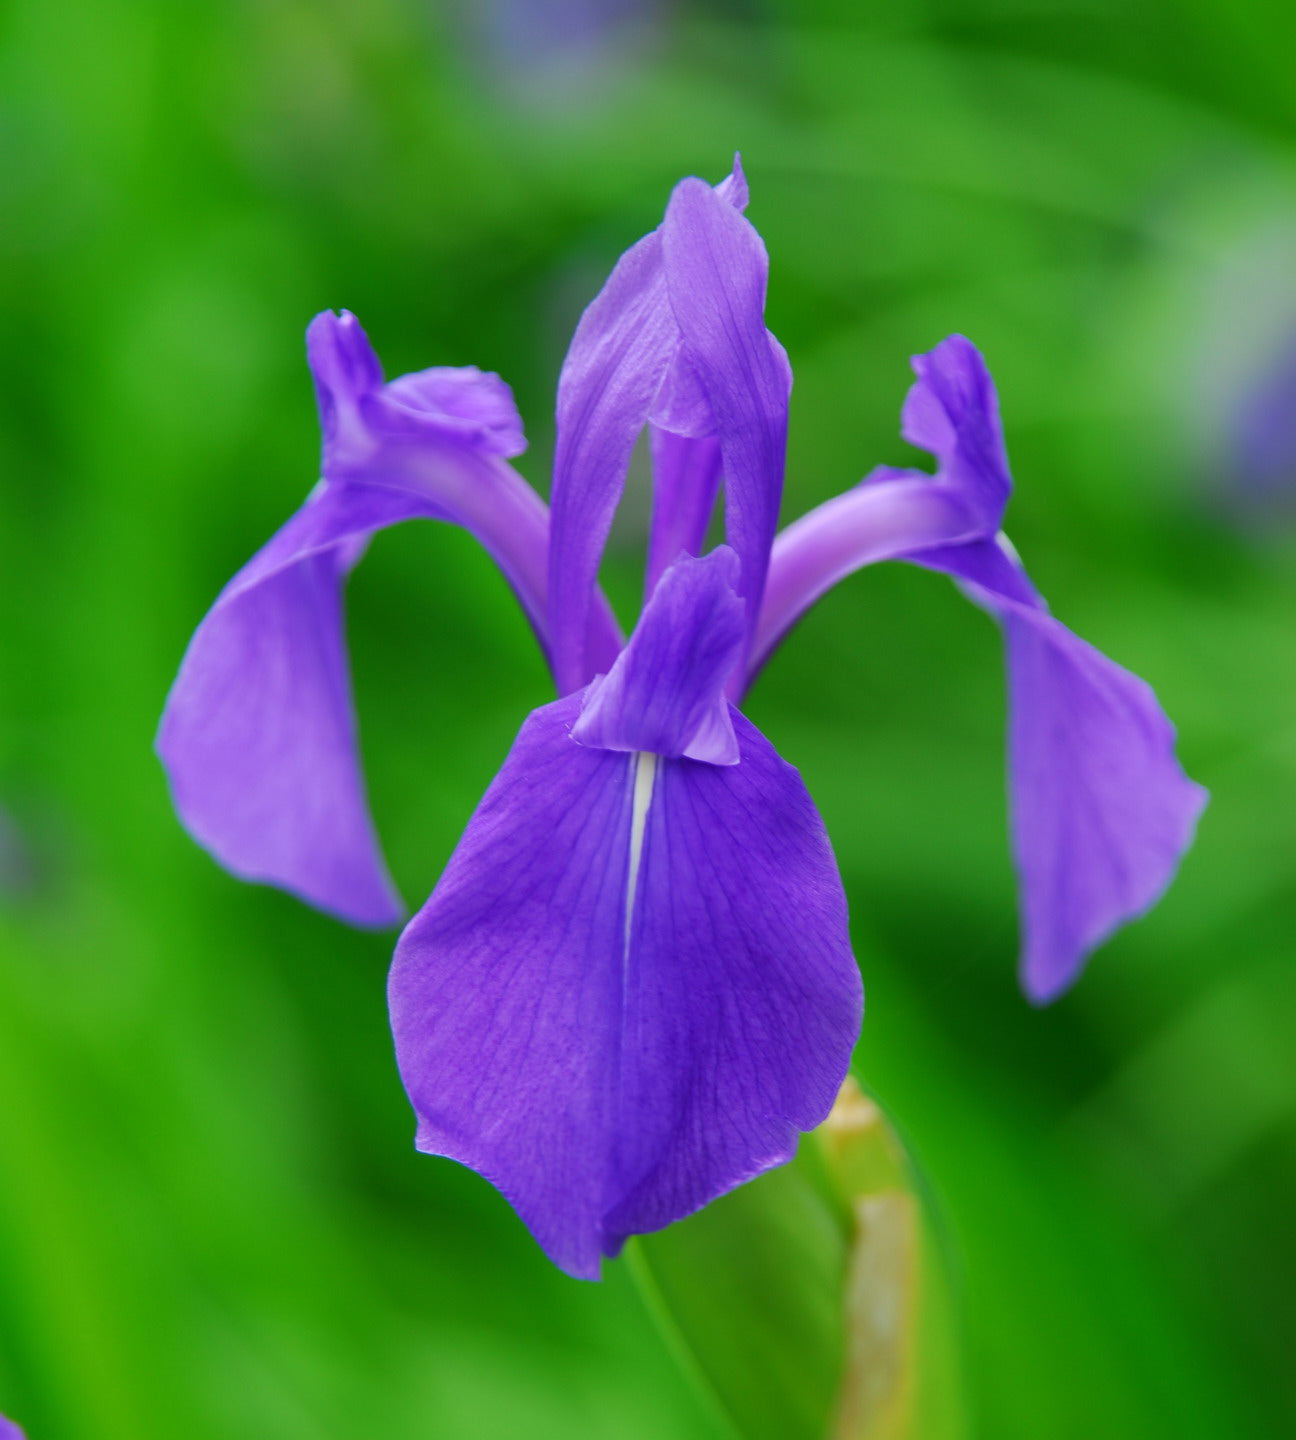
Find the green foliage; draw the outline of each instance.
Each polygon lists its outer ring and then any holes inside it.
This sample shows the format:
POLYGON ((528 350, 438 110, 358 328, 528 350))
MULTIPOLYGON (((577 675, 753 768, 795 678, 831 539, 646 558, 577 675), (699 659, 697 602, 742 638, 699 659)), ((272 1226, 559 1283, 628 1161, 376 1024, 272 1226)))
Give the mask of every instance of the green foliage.
POLYGON ((740 1436, 761 1440, 956 1440, 966 1433, 958 1368, 961 1343, 947 1266, 926 1199, 908 1160, 878 1108, 849 1077, 829 1120, 800 1146, 793 1160, 669 1228, 634 1241, 628 1254, 637 1278, 683 1362, 740 1436))
POLYGON ((685 1221, 631 1243, 629 1259, 677 1352, 733 1423, 736 1434, 758 1440, 818 1440, 827 1433, 843 1359, 844 1282, 848 1240, 845 1218, 801 1159, 728 1194, 685 1221))

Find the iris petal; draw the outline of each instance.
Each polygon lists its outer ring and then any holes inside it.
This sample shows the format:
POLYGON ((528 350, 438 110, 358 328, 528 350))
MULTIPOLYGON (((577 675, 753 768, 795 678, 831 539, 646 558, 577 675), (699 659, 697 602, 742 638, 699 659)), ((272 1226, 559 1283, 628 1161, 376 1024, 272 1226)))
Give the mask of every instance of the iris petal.
MULTIPOLYGON (((476 371, 433 370, 380 387, 382 370, 354 316, 329 314, 314 321, 307 338, 324 429, 324 482, 301 509, 222 592, 191 641, 163 715, 157 743, 181 818, 194 836, 235 874, 279 885, 321 908, 360 925, 394 924, 403 911, 381 856, 365 797, 343 629, 342 592, 346 576, 374 532, 401 521, 422 518, 461 524, 477 536, 499 563, 538 629, 544 625, 548 521, 543 503, 499 454, 516 452, 522 432, 505 385, 476 371)), ((595 606, 592 619, 609 624, 606 609, 595 606)))
POLYGON ((597 678, 587 689, 572 737, 584 745, 622 751, 643 751, 725 765, 738 763, 738 747, 724 694, 726 683, 741 659, 744 634, 744 611, 734 589, 739 577, 738 557, 727 547, 721 547, 701 559, 683 557, 669 569, 653 593, 630 640, 607 676, 597 678))
MULTIPOLYGON (((619 646, 590 631, 589 616, 595 601, 598 569, 637 438, 649 420, 679 347, 679 331, 668 299, 663 268, 661 231, 656 229, 623 253, 607 282, 582 315, 565 360, 558 387, 557 428, 552 492, 553 534, 550 558, 549 625, 555 674, 560 693, 570 693, 610 666, 619 646)), ((727 209, 747 203, 746 183, 736 158, 733 173, 714 192, 727 209)), ((676 558, 677 551, 662 557, 662 567, 676 558)))
POLYGON ((689 437, 652 425, 649 430, 653 471, 653 503, 644 591, 650 595, 664 571, 683 554, 698 555, 701 551, 721 483, 721 454, 719 442, 714 436, 689 437))
POLYGON ((408 926, 398 946, 388 991, 401 1074, 419 1119, 417 1146, 471 1165, 505 1193, 554 1262, 576 1276, 596 1278, 602 1254, 615 1254, 628 1234, 665 1225, 793 1154, 798 1133, 823 1119, 844 1074, 860 1020, 861 989, 848 941, 844 895, 823 826, 797 775, 742 716, 733 714, 742 763, 726 767, 595 750, 571 743, 581 699, 572 695, 531 715, 427 904, 408 926))
POLYGON ((811 1129, 825 1118, 845 1074, 862 1019, 863 991, 849 942, 844 892, 822 821, 798 774, 740 712, 732 711, 741 762, 731 767, 663 760, 647 822, 624 1004, 617 1187, 619 1198, 604 1218, 604 1247, 612 1254, 629 1234, 659 1228, 793 1155, 798 1132, 811 1129))
MULTIPOLYGON (((700 555, 721 483, 721 453, 710 402, 682 345, 677 351, 657 398, 649 428, 653 478, 653 497, 645 591, 650 596, 664 570, 682 554, 700 555)), ((740 212, 745 210, 750 196, 739 158, 735 157, 733 173, 717 187, 715 192, 740 212)))
POLYGON ((960 493, 919 472, 882 468, 853 489, 818 506, 782 530, 774 542, 768 580, 749 664, 749 682, 804 612, 840 580, 871 563, 904 558, 915 550, 980 537, 983 529, 960 493))
POLYGON ((1174 754, 1175 731, 1147 683, 1093 648, 1048 613, 1018 565, 996 542, 983 542, 914 554, 915 563, 953 575, 969 598, 993 615, 1004 629, 1009 679, 1013 849, 1020 882, 1022 938, 1021 981, 1028 996, 1040 1004, 1054 999, 1075 981, 1088 955, 1120 926, 1151 908, 1169 885, 1192 838, 1208 793, 1185 775, 1174 754))
POLYGON ((905 438, 930 449, 940 461, 937 476, 885 469, 794 523, 777 539, 748 679, 809 605, 846 574, 880 560, 901 559, 954 576, 968 596, 999 619, 1006 635, 1011 703, 1010 757, 1014 851, 1021 889, 1023 987, 1036 1002, 1051 1000, 1074 981, 1090 952, 1122 924, 1147 910, 1166 888, 1190 842, 1207 794, 1186 777, 1174 755, 1174 730, 1146 683, 1086 644, 1053 618, 998 530, 1011 487, 993 383, 977 350, 959 335, 913 361, 919 377, 903 408, 905 438))
POLYGON ((903 558, 916 549, 995 537, 1012 488, 993 382, 978 349, 962 335, 950 335, 929 353, 912 357, 916 379, 902 409, 902 436, 911 443, 930 451, 938 460, 938 475, 879 466, 854 488, 814 509, 787 527, 774 541, 766 597, 760 611, 749 669, 749 680, 801 615, 837 581, 869 563, 903 558))
POLYGON ((762 241, 749 222, 700 180, 683 180, 673 192, 662 231, 664 265, 671 306, 681 334, 684 353, 710 405, 721 452, 726 491, 726 537, 742 561, 739 591, 748 609, 748 634, 755 632, 782 492, 791 376, 784 354, 763 324, 768 260, 762 241))
POLYGON ((568 694, 610 665, 617 652, 589 653, 586 642, 588 617, 600 562, 632 452, 677 343, 673 321, 666 305, 660 258, 660 235, 655 231, 635 244, 621 257, 601 292, 584 312, 569 349, 559 381, 554 477, 551 495, 553 532, 550 554, 550 632, 558 692, 568 694))
POLYGON ((343 628, 341 597, 348 555, 379 527, 426 513, 417 496, 351 487, 322 492, 296 515, 223 592, 190 643, 164 712, 157 741, 178 814, 192 835, 234 874, 284 887, 310 903, 359 925, 384 926, 398 921, 403 908, 387 874, 370 818, 360 767, 343 628))
POLYGON ((938 457, 940 481, 956 489, 979 521, 984 535, 997 532, 1012 486, 999 416, 997 394, 984 360, 977 348, 961 334, 948 336, 930 352, 914 357, 912 364, 919 381, 912 386, 902 410, 902 435, 906 440, 938 457))

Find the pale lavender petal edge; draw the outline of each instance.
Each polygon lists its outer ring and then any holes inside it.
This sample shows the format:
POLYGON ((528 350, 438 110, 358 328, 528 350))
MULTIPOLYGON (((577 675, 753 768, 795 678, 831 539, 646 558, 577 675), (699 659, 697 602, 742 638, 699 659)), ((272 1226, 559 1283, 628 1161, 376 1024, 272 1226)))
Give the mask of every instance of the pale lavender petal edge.
POLYGON ((586 638, 599 565, 635 444, 676 346, 674 326, 667 307, 660 263, 660 237, 655 230, 621 256, 604 288, 584 312, 571 343, 559 381, 550 542, 548 615, 555 678, 560 694, 572 693, 612 662, 616 652, 590 654, 586 638))

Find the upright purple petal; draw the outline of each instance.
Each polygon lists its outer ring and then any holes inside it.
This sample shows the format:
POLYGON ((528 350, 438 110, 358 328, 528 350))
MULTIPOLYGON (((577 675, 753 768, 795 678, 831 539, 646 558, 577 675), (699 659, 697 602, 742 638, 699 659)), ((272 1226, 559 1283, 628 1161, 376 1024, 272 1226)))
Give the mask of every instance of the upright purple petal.
POLYGON ((739 591, 747 606, 749 637, 754 631, 761 604, 782 491, 790 378, 785 356, 765 327, 763 314, 769 261, 759 235, 742 216, 700 180, 682 180, 672 195, 662 233, 666 281, 685 356, 710 405, 721 452, 726 491, 726 536, 741 560, 739 591))
POLYGON ((347 574, 376 530, 419 517, 460 524, 476 535, 500 564, 543 638, 548 522, 544 505, 502 457, 521 448, 521 429, 504 382, 474 370, 431 370, 382 386, 379 365, 355 317, 327 315, 314 321, 307 337, 324 430, 324 480, 303 507, 223 591, 191 640, 163 715, 157 742, 181 820, 228 869, 246 878, 270 882, 359 925, 389 925, 400 918, 402 907, 389 879, 370 820, 361 770, 342 619, 342 588, 347 574))
MULTIPOLYGON (((566 358, 558 386, 557 432, 551 501, 553 526, 549 570, 549 627, 555 676, 560 693, 570 693, 610 666, 619 647, 589 627, 599 566, 635 443, 650 415, 679 346, 679 333, 666 292, 660 230, 654 230, 623 254, 602 290, 582 315, 566 358)), ((746 203, 746 186, 738 161, 718 192, 726 208, 746 203)))
POLYGON ((0 1440, 25 1440, 24 1431, 14 1422, 0 1414, 0 1440))
POLYGON ((1174 730, 1146 684, 1083 642, 1053 618, 997 529, 1011 487, 993 383, 975 346, 958 335, 913 362, 919 377, 904 407, 904 435, 938 456, 937 476, 885 469, 794 523, 776 540, 766 596, 748 671, 749 679, 798 617, 839 578, 878 560, 901 559, 953 575, 969 597, 1001 621, 1007 642, 1011 705, 1010 756, 1014 854, 1021 883, 1022 985, 1038 1003, 1054 998, 1076 979, 1089 953, 1123 923, 1147 910, 1167 887, 1191 839, 1206 793, 1185 776, 1174 755, 1174 730))
MULTIPOLYGON (((649 426, 653 482, 652 510, 644 594, 651 595, 664 571, 683 554, 701 555, 721 484, 722 458, 710 401, 682 345, 678 348, 659 392, 649 426)), ((737 156, 733 172, 715 191, 738 211, 746 210, 749 190, 737 156)))
POLYGON ((682 557, 665 575, 651 597, 630 640, 607 676, 596 679, 587 689, 572 737, 582 744, 605 749, 646 752, 727 765, 738 763, 738 748, 725 695, 726 683, 742 658, 745 613, 734 589, 739 577, 738 557, 726 546, 701 559, 682 557))
POLYGON ((418 1148, 470 1164, 504 1192, 552 1259, 575 1276, 595 1278, 603 1254, 616 1254, 628 1234, 665 1225, 793 1154, 798 1131, 818 1124, 832 1104, 858 1029, 862 994, 847 935, 844 895, 821 822, 797 775, 741 715, 733 715, 742 761, 726 767, 588 748, 571 742, 581 702, 573 695, 531 715, 427 904, 398 944, 389 990, 400 1072, 418 1116, 418 1148))
POLYGON ((653 480, 653 497, 644 593, 650 596, 663 572, 682 554, 700 555, 721 482, 721 452, 710 404, 682 347, 678 348, 663 383, 649 427, 653 480))
POLYGON ((913 554, 913 562, 954 576, 967 596, 998 619, 1005 633, 1009 679, 1012 840, 1019 880, 1022 933, 1021 980, 1028 997, 1040 1004, 1054 999, 1075 981, 1090 953, 1123 924, 1150 909, 1167 889, 1191 841, 1208 793, 1185 775, 1174 754, 1175 731, 1148 685, 1072 633, 1049 614, 1017 563, 998 542, 982 542, 913 554))
POLYGON ((650 439, 654 481, 652 515, 644 591, 650 595, 664 571, 682 555, 700 555, 721 483, 721 455, 719 442, 714 436, 690 437, 651 426, 650 439))
POLYGON ((616 653, 588 654, 587 623, 601 559, 634 446, 677 344, 674 327, 665 299, 658 232, 652 232, 622 255, 605 286, 582 316, 564 364, 558 387, 556 447, 552 493, 552 535, 549 568, 551 641, 556 681, 561 695, 582 687, 596 671, 609 667, 616 653))

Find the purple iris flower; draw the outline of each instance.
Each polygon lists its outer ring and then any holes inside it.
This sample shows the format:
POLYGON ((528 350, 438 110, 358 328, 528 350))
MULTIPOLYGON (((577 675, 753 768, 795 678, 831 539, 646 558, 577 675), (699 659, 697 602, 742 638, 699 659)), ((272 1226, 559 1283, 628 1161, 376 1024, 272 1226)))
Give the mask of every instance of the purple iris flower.
POLYGON ((777 535, 791 374, 783 351, 764 325, 767 254, 744 214, 748 188, 738 165, 718 188, 690 178, 674 190, 662 225, 630 248, 580 322, 561 376, 551 511, 506 463, 525 443, 507 387, 477 370, 433 369, 388 382, 355 318, 323 314, 307 332, 324 431, 322 481, 301 510, 227 587, 194 636, 168 703, 158 741, 180 815, 193 834, 239 875, 273 882, 357 924, 388 925, 400 914, 366 808, 342 630, 341 594, 346 576, 375 530, 412 517, 451 520, 478 536, 511 582, 550 661, 560 698, 530 715, 430 898, 400 936, 388 990, 400 1072, 418 1117, 417 1146, 475 1167, 507 1196, 554 1262, 589 1278, 629 1235, 661 1227, 792 1155, 799 1134, 825 1118, 847 1069, 863 1007, 840 878, 819 816, 797 773, 736 707, 754 675, 799 616, 834 582, 874 560, 901 559, 948 574, 1005 629, 1011 678, 1014 845, 1022 883, 1024 986, 1037 1001, 1057 995, 1104 936, 1154 902, 1173 874, 1205 798, 1175 762, 1172 729, 1147 687, 1052 619, 999 528, 1010 484, 993 385, 977 349, 956 335, 917 360, 902 433, 937 458, 937 474, 882 469, 777 535), (597 572, 635 442, 648 428, 655 479, 645 607, 625 642, 598 587, 597 572), (727 544, 700 553, 722 482, 727 544))

